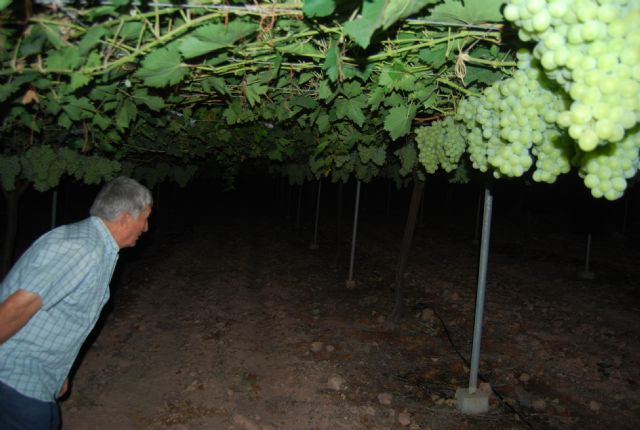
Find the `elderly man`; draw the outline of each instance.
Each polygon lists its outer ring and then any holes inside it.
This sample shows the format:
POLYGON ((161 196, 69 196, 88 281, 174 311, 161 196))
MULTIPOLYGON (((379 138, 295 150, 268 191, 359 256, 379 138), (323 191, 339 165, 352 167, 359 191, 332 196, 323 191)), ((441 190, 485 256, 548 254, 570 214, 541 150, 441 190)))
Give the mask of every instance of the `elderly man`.
POLYGON ((95 325, 101 310, 109 298, 109 285, 118 256, 119 249, 134 246, 140 235, 148 230, 148 218, 151 212, 152 198, 148 189, 130 178, 118 177, 105 185, 98 194, 90 210, 90 217, 77 223, 58 227, 39 238, 19 259, 0 286, 0 430, 25 429, 57 429, 60 425, 60 416, 56 399, 64 395, 68 387, 67 376, 85 339, 95 325))

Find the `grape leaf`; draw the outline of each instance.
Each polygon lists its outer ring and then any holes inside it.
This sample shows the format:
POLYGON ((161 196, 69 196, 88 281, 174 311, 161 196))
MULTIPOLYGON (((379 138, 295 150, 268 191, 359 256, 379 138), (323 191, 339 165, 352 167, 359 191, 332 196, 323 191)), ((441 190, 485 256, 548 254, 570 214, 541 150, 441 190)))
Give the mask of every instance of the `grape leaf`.
POLYGON ((29 128, 36 132, 40 132, 40 127, 39 123, 33 115, 24 111, 20 116, 20 121, 29 128))
POLYGON ((383 165, 386 157, 386 152, 384 146, 368 146, 360 144, 357 146, 358 150, 359 157, 362 163, 366 164, 372 161, 375 165, 379 166, 383 165))
POLYGON ((13 82, 4 83, 4 84, 0 86, 0 102, 3 102, 12 94, 19 88, 20 84, 16 81, 11 81, 13 82))
POLYGON ((396 92, 394 92, 384 99, 383 104, 387 107, 394 107, 399 106, 405 104, 405 98, 401 95, 396 92))
POLYGON ((45 24, 39 23, 44 32, 50 44, 56 49, 60 49, 66 46, 61 37, 57 28, 58 27, 51 27, 45 24))
POLYGON ((58 124, 64 128, 67 129, 71 128, 72 122, 68 115, 64 112, 62 113, 61 113, 58 119, 58 124))
POLYGON ((49 69, 59 70, 76 69, 82 64, 83 59, 81 56, 78 48, 74 46, 70 46, 50 52, 45 61, 46 67, 49 69))
POLYGON ((379 28, 382 22, 382 15, 387 0, 375 0, 371 1, 364 1, 363 3, 361 16, 354 20, 346 23, 343 26, 344 33, 359 45, 364 48, 367 48, 370 42, 371 37, 377 28, 379 28))
POLYGON ((125 40, 136 39, 139 37, 144 25, 140 22, 136 21, 130 22, 125 23, 118 34, 121 37, 125 40))
POLYGON ((303 73, 299 76, 298 80, 298 84, 301 85, 307 82, 313 78, 314 78, 314 74, 312 73, 303 73))
POLYGON ((322 100, 327 100, 331 99, 334 95, 334 93, 329 83, 325 80, 323 80, 320 84, 320 85, 318 89, 318 97, 322 100))
POLYGON ((415 85, 415 75, 407 71, 406 67, 399 62, 395 62, 393 65, 385 67, 382 71, 378 83, 385 88, 386 93, 397 89, 407 91, 413 90, 415 85))
POLYGON ((102 113, 107 112, 115 111, 119 104, 119 101, 115 100, 105 101, 101 106, 102 113))
POLYGON ((389 110, 389 112, 384 122, 384 129, 389 131, 392 139, 394 140, 409 133, 411 129, 412 122, 415 117, 417 109, 415 105, 412 104, 408 105, 403 105, 395 107, 389 110))
POLYGON ((335 103, 336 113, 337 119, 342 119, 345 117, 349 118, 359 126, 360 126, 364 123, 365 117, 362 111, 363 106, 364 107, 365 103, 361 97, 347 99, 343 98, 339 98, 335 103))
POLYGON ((348 98, 352 98, 361 94, 362 94, 362 86, 360 83, 356 82, 349 82, 342 85, 341 90, 342 94, 343 94, 348 98))
POLYGON ((436 105, 437 99, 437 94, 433 86, 429 85, 429 86, 423 88, 412 93, 412 100, 420 104, 425 108, 430 108, 436 105))
POLYGON ((501 8, 506 2, 506 0, 465 0, 464 3, 459 0, 444 0, 444 2, 434 7, 429 18, 435 20, 460 21, 466 23, 499 22, 503 20, 503 16, 501 12, 501 8))
POLYGON ((419 58, 425 63, 431 65, 435 69, 439 68, 445 63, 447 59, 446 55, 447 51, 447 46, 437 46, 432 48, 420 50, 419 54, 419 58))
POLYGON ((52 87, 53 81, 49 79, 45 78, 41 78, 32 82, 33 86, 34 86, 39 89, 48 89, 52 87))
POLYGON ((264 72, 262 73, 266 76, 263 80, 264 82, 268 82, 277 78, 280 72, 280 70, 283 58, 281 54, 276 54, 273 60, 272 61, 272 65, 269 72, 264 72))
POLYGON ((321 113, 318 117, 316 121, 317 126, 320 133, 324 133, 330 129, 330 122, 329 117, 330 116, 325 113, 321 113))
POLYGON ((85 67, 91 68, 98 67, 101 63, 101 58, 99 53, 95 51, 91 51, 87 57, 86 56, 85 67))
POLYGON ((371 160, 378 166, 382 166, 384 163, 386 158, 386 154, 385 147, 383 146, 374 146, 375 149, 372 155, 371 160))
POLYGON ((181 81, 189 72, 187 68, 182 65, 180 56, 178 49, 174 44, 170 46, 153 51, 146 56, 142 63, 142 68, 135 72, 135 76, 143 79, 145 84, 152 87, 164 87, 168 85, 173 85, 181 81))
POLYGON ((387 29, 396 22, 417 12, 427 5, 439 2, 439 0, 389 0, 383 14, 382 21, 383 29, 387 29))
POLYGON ((100 129, 105 130, 112 125, 111 121, 106 117, 97 113, 93 116, 92 123, 93 124, 97 125, 100 129))
POLYGON ((11 4, 12 0, 0 0, 0 11, 1 11, 5 9, 11 4))
POLYGON ((230 94, 227 89, 225 80, 219 77, 209 77, 202 82, 203 89, 207 92, 211 92, 211 87, 221 94, 224 95, 230 94))
POLYGON ((129 127, 130 122, 136 117, 137 113, 137 108, 135 104, 128 99, 125 99, 121 107, 118 111, 116 115, 116 125, 118 129, 123 130, 129 127))
POLYGON ((153 111, 158 111, 166 106, 163 98, 156 96, 149 95, 147 89, 141 88, 134 92, 133 97, 135 103, 139 104, 143 103, 153 111))
POLYGON ((91 77, 83 74, 81 73, 72 73, 69 88, 69 90, 73 92, 73 91, 86 85, 91 81, 91 77))
POLYGON ((466 74, 464 80, 465 84, 470 84, 474 82, 478 82, 484 84, 490 85, 492 84, 503 76, 505 76, 498 70, 493 70, 483 67, 468 65, 466 67, 466 74))
POLYGON ((231 125, 245 121, 253 119, 253 114, 251 110, 245 109, 241 102, 239 100, 235 100, 228 105, 227 109, 224 110, 223 117, 227 120, 227 124, 231 125))
POLYGON ((67 104, 63 105, 63 109, 68 116, 72 121, 77 121, 83 118, 88 118, 92 117, 95 111, 94 107, 90 101, 85 97, 77 98, 74 96, 69 96, 65 99, 67 102, 67 104))
POLYGON ((361 16, 354 20, 346 23, 343 26, 345 34, 353 40, 359 45, 364 48, 368 47, 371 37, 375 31, 382 26, 385 30, 399 20, 415 13, 427 5, 436 3, 440 0, 365 0, 363 3, 361 16))
POLYGON ((369 100, 368 99, 369 105, 370 105, 372 110, 377 110, 380 104, 383 100, 385 96, 385 92, 383 87, 378 86, 370 93, 369 100))
POLYGON ((374 63, 367 64, 364 68, 355 66, 347 63, 343 64, 343 72, 346 79, 357 78, 361 80, 362 82, 366 82, 370 77, 374 69, 374 63))
POLYGON ((338 46, 334 44, 327 50, 325 61, 323 67, 330 79, 334 82, 340 79, 341 73, 342 62, 338 46))
POLYGON ((290 99, 290 103, 293 105, 302 107, 308 109, 316 109, 317 105, 317 103, 315 100, 308 96, 304 96, 300 95, 301 96, 295 96, 290 99))
POLYGON ((43 45, 46 39, 46 36, 39 26, 34 26, 31 31, 23 40, 20 46, 20 56, 29 56, 38 53, 42 52, 43 45))
POLYGON ((60 112, 61 108, 60 104, 59 103, 56 99, 52 98, 47 98, 43 103, 46 112, 54 116, 55 116, 60 112))
POLYGON ((115 96, 118 92, 115 84, 111 85, 103 85, 95 86, 89 93, 89 98, 100 103, 107 101, 115 100, 115 96))
POLYGON ((283 54, 290 54, 308 57, 317 58, 324 58, 324 55, 310 43, 306 42, 299 42, 281 47, 276 47, 277 51, 283 54))
POLYGON ((200 27, 192 33, 184 38, 180 46, 180 51, 186 59, 197 57, 213 51, 232 46, 241 39, 257 31, 258 27, 257 25, 239 20, 234 20, 227 24, 211 24, 200 27))
POLYGON ((85 34, 80 41, 77 46, 81 55, 85 55, 95 47, 99 43, 101 38, 106 34, 106 29, 101 26, 95 26, 88 30, 85 34))
POLYGON ((312 17, 324 17, 329 15, 334 12, 335 6, 335 0, 305 0, 303 6, 303 12, 305 16, 312 17))
POLYGON ((268 85, 262 85, 258 83, 254 83, 245 87, 245 95, 251 107, 260 102, 260 96, 264 95, 268 90, 268 85))

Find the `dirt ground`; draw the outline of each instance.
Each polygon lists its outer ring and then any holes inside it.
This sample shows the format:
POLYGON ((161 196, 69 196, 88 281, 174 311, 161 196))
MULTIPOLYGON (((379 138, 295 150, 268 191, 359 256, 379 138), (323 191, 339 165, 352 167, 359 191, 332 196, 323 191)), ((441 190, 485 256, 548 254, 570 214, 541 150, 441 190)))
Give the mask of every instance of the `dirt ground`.
POLYGON ((345 289, 349 261, 348 234, 340 253, 326 231, 317 251, 308 248, 313 232, 278 218, 235 213, 196 223, 190 231, 160 235, 121 270, 102 321, 90 340, 74 375, 71 394, 61 404, 64 430, 141 429, 335 430, 340 429, 636 429, 640 423, 640 297, 638 253, 625 238, 604 235, 594 239, 592 270, 596 279, 582 279, 584 237, 543 232, 525 242, 495 227, 490 260, 480 369, 481 387, 491 393, 489 413, 471 416, 457 412, 453 399, 456 388, 469 386, 467 361, 470 356, 476 291, 478 248, 467 235, 433 223, 417 232, 406 278, 407 318, 395 325, 386 320, 393 306, 393 277, 403 225, 365 221, 359 230, 354 289, 345 289))

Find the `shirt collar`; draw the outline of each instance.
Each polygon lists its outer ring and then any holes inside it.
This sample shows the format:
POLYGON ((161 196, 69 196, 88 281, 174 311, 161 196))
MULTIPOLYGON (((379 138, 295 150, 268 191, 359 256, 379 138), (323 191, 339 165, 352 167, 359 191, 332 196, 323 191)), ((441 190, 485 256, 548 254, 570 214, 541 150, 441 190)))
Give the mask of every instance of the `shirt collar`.
POLYGON ((91 221, 97 228, 101 237, 111 250, 117 253, 120 249, 117 243, 105 224, 100 218, 95 216, 91 216, 90 219, 91 221))

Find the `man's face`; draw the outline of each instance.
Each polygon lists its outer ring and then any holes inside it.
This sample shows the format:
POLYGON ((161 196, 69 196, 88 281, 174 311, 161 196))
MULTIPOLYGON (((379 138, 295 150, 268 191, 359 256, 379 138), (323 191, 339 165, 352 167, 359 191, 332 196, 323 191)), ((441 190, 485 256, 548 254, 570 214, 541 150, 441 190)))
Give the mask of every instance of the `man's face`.
POLYGON ((127 213, 124 214, 125 218, 124 223, 124 233, 120 243, 120 248, 131 247, 135 245, 140 235, 148 230, 148 219, 151 213, 151 207, 147 206, 136 219, 131 214, 127 213))

